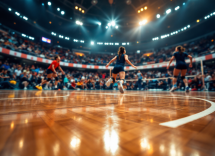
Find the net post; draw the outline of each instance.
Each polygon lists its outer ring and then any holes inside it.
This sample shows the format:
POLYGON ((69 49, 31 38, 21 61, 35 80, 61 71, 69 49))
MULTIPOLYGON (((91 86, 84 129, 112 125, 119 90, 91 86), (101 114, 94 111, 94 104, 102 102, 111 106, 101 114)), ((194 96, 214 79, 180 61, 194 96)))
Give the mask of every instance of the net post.
POLYGON ((201 68, 202 78, 203 87, 205 87, 204 77, 204 73, 203 62, 204 61, 200 60, 201 64, 201 68))

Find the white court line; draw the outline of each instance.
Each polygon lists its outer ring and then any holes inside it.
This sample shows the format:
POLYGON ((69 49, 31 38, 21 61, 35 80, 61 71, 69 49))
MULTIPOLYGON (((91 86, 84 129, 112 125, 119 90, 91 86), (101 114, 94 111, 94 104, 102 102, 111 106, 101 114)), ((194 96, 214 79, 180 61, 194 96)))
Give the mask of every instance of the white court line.
POLYGON ((211 101, 204 99, 201 98, 189 97, 193 99, 197 99, 205 101, 211 103, 211 107, 210 107, 207 109, 203 111, 193 115, 179 119, 167 122, 161 123, 159 125, 165 126, 173 128, 176 128, 177 127, 193 121, 208 115, 214 112, 215 110, 215 103, 211 101))
POLYGON ((0 99, 1 100, 6 100, 11 99, 9 100, 20 99, 30 99, 43 98, 53 98, 66 97, 70 95, 68 94, 64 96, 60 96, 46 97, 30 97, 16 98, 6 98, 0 99))
MULTIPOLYGON (((193 97, 188 96, 189 98, 194 99, 202 100, 210 103, 212 105, 209 108, 203 111, 193 115, 179 119, 167 122, 162 123, 158 124, 160 125, 173 128, 177 128, 177 127, 193 121, 208 115, 214 112, 215 110, 215 103, 211 101, 205 99, 193 97)), ((172 98, 181 98, 185 96, 179 96, 177 95, 173 97, 159 96, 147 96, 146 94, 146 97, 155 97, 172 98)), ((120 95, 120 94, 103 93, 87 93, 90 94, 98 94, 115 95, 120 95)), ((121 95, 140 96, 142 95, 128 94, 121 94, 121 95)))

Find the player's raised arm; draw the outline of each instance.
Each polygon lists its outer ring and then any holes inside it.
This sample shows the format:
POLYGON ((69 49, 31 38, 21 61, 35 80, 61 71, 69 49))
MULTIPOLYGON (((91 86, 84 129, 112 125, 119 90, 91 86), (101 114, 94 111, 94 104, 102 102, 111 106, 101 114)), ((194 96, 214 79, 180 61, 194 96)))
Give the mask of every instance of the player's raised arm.
POLYGON ((113 62, 117 59, 117 56, 116 56, 105 66, 107 67, 113 62))
POLYGON ((136 65, 135 67, 130 61, 129 62, 128 55, 124 55, 125 59, 126 62, 134 68, 137 69, 136 65))

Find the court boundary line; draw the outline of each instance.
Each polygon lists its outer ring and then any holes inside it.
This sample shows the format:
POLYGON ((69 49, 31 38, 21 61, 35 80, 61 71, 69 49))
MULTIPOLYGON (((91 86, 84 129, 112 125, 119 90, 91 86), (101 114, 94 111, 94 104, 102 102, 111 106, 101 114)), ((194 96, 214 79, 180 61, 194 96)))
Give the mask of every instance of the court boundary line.
MULTIPOLYGON (((185 96, 186 97, 190 97, 188 98, 195 99, 205 101, 210 103, 212 105, 208 108, 207 109, 195 114, 182 118, 171 121, 165 122, 158 124, 160 125, 172 128, 176 128, 180 126, 188 123, 199 119, 208 115, 214 112, 215 110, 215 102, 210 101, 205 99, 188 96, 185 96)), ((108 94, 104 93, 87 93, 90 94, 96 94, 113 95, 123 95, 136 96, 140 96, 142 95, 132 94, 116 94, 106 93, 108 94)), ((154 97, 171 98, 180 98, 185 97, 183 96, 177 95, 173 97, 161 96, 155 96, 151 95, 153 96, 146 96, 149 97, 154 97)))

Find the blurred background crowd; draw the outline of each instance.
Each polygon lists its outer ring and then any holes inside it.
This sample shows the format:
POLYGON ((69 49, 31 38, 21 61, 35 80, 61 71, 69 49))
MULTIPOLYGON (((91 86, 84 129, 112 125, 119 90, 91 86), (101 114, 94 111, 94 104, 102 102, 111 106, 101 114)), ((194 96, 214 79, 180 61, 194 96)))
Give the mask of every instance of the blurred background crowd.
MULTIPOLYGON (((6 61, 0 61, 0 89, 35 89, 35 85, 41 83, 47 76, 46 72, 46 68, 41 67, 33 65, 22 64, 18 64, 6 61)), ((99 89, 109 89, 113 90, 118 88, 117 83, 112 84, 108 88, 105 84, 109 77, 109 73, 105 72, 91 72, 76 70, 64 70, 66 74, 62 75, 58 70, 59 81, 58 85, 58 89, 66 90, 69 89, 86 89, 90 90, 99 89)), ((123 87, 127 90, 142 90, 155 89, 170 90, 172 83, 172 72, 158 70, 154 70, 132 71, 126 71, 126 80, 123 87), (161 79, 155 79, 159 77, 161 79)), ((215 91, 215 67, 209 67, 204 64, 204 74, 203 78, 200 70, 190 69, 187 74, 190 88, 194 91, 202 90, 206 90, 215 91), (205 84, 206 88, 204 88, 203 83, 203 79, 205 84), (197 75, 195 76, 189 77, 189 75, 197 75)), ((43 86, 43 89, 53 89, 55 79, 52 79, 51 81, 43 86)), ((183 81, 181 80, 179 75, 177 85, 179 90, 183 90, 185 89, 183 81)), ((200 69, 200 66, 196 68, 200 69)))

